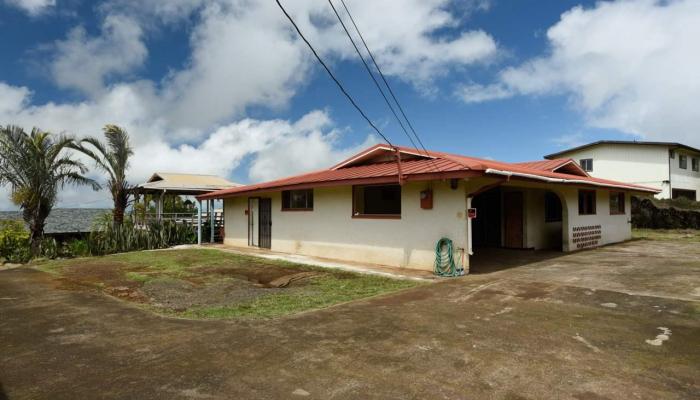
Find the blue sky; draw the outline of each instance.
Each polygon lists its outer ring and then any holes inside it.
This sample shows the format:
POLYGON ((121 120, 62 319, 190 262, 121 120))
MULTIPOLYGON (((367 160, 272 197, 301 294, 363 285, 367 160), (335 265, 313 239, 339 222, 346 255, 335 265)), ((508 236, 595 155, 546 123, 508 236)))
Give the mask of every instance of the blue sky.
MULTIPOLYGON (((1 52, 5 61, 0 64, 0 122, 83 136, 100 134, 99 127, 110 122, 127 127, 137 149, 130 178, 137 183, 156 170, 211 173, 248 183, 326 166, 378 139, 311 56, 272 1, 202 0, 137 1, 133 0, 0 0, 1 52)), ((425 145, 431 149, 510 161, 532 160, 565 147, 600 139, 640 139, 679 141, 698 146, 700 120, 693 108, 700 93, 699 63, 695 42, 700 35, 699 2, 641 0, 616 2, 468 0, 383 0, 374 2, 346 1, 425 145)), ((349 91, 394 144, 409 144, 367 75, 325 0, 286 0, 285 5, 349 91)), ((62 197, 62 206, 108 205, 105 194, 70 188, 62 197)), ((0 208, 11 208, 4 190, 0 208)))

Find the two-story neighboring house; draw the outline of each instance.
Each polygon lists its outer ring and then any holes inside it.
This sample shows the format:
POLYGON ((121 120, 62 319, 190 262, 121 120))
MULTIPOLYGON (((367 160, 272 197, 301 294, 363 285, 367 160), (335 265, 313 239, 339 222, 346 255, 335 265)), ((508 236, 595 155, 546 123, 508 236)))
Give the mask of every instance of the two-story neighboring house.
POLYGON ((545 156, 545 159, 571 158, 578 162, 582 168, 592 176, 607 179, 654 187, 663 190, 656 197, 662 199, 684 197, 694 200, 700 200, 700 150, 683 144, 667 142, 613 141, 605 140, 588 144, 545 156))

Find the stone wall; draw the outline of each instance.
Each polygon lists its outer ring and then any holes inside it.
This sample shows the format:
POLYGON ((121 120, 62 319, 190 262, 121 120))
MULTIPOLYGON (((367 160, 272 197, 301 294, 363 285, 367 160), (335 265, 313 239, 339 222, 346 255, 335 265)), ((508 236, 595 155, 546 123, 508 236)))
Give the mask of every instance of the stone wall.
POLYGON ((667 207, 658 207, 651 199, 632 197, 632 224, 634 228, 665 229, 700 229, 700 211, 687 210, 679 209, 673 206, 667 207))

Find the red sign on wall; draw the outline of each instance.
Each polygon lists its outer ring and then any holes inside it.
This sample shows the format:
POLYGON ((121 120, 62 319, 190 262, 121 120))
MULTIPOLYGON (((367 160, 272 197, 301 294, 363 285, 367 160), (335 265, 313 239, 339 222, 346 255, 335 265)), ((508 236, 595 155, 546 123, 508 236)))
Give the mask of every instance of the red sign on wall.
POLYGON ((477 209, 475 208, 469 208, 468 211, 468 218, 471 219, 475 219, 477 216, 477 209))

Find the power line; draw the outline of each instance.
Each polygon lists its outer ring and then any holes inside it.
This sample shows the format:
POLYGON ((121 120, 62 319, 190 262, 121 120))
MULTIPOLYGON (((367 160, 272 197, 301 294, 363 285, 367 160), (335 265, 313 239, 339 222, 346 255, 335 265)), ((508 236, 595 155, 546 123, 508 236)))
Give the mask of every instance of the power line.
POLYGON ((385 135, 381 133, 381 132, 369 118, 345 89, 330 69, 318 54, 314 48, 302 33, 300 29, 293 19, 282 5, 279 0, 275 0, 277 4, 282 11, 293 26, 299 35, 313 53, 316 58, 339 88, 341 91, 348 99, 355 108, 375 131, 391 146, 394 147, 385 135))
POLYGON ((367 72, 382 96, 387 105, 398 122, 400 126, 412 144, 414 148, 418 147, 409 133, 388 99, 367 62, 359 49, 355 43, 355 42, 331 0, 328 1, 342 27, 362 62, 367 72))
POLYGON ((428 152, 419 136, 407 116, 403 108, 397 98, 375 59, 357 25, 344 0, 340 0, 353 25, 373 63, 379 73, 391 96, 398 107, 399 110, 406 121, 408 126, 415 136, 424 152, 428 155, 428 152))

